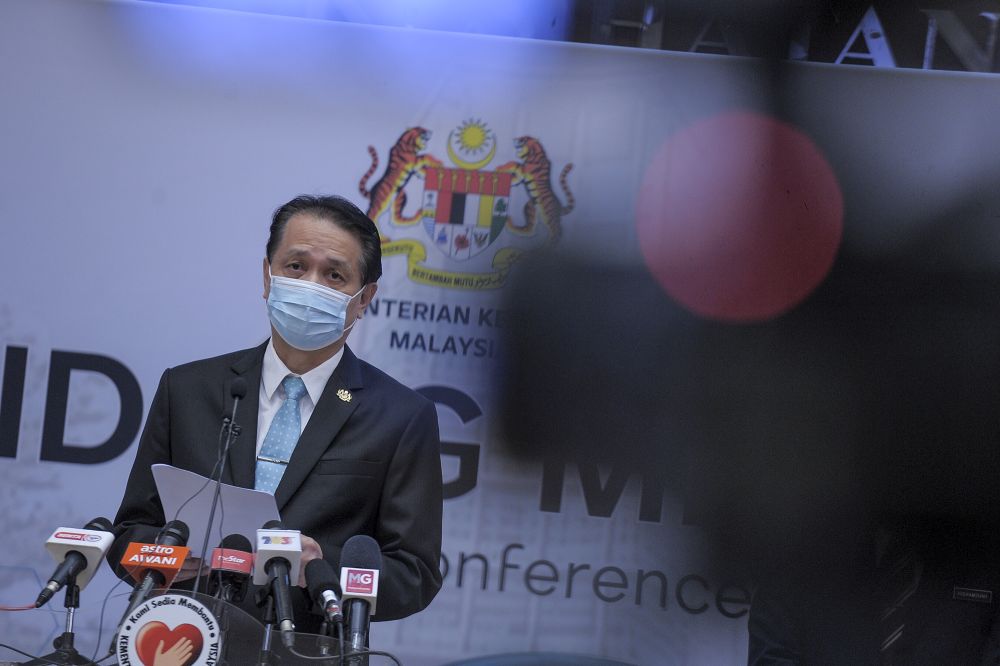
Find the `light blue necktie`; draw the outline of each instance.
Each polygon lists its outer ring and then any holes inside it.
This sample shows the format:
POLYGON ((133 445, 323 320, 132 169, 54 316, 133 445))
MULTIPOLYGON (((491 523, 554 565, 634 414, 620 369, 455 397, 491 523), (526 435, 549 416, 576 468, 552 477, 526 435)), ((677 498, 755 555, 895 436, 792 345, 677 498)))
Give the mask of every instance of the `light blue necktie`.
POLYGON ((276 414, 269 428, 257 458, 255 481, 255 489, 273 494, 279 483, 301 433, 301 422, 299 406, 299 399, 306 394, 306 388, 302 378, 289 374, 281 381, 286 397, 276 414))

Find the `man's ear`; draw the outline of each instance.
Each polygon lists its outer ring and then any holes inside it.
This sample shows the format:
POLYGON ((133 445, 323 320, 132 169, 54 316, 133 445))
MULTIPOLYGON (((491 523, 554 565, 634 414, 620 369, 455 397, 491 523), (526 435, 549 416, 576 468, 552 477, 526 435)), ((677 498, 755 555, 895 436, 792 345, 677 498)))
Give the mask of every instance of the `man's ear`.
POLYGON ((377 291, 378 285, 377 283, 370 283, 365 286, 360 297, 359 302, 362 312, 358 315, 360 316, 372 301, 377 291))

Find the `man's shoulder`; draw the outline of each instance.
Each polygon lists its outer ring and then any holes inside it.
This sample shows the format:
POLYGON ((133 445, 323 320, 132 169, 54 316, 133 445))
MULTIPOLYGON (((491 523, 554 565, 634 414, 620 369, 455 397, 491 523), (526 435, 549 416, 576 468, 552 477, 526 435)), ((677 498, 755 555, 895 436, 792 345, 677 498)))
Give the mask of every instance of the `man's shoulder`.
POLYGON ((230 372, 234 369, 238 370, 247 368, 261 361, 264 349, 263 344, 259 346, 240 350, 207 358, 195 360, 171 367, 169 371, 174 377, 192 377, 216 375, 225 372, 230 372))
POLYGON ((356 359, 362 374, 365 389, 379 392, 387 400, 391 400, 396 407, 409 407, 414 410, 423 409, 434 404, 430 400, 417 391, 405 385, 377 367, 361 359, 356 359))

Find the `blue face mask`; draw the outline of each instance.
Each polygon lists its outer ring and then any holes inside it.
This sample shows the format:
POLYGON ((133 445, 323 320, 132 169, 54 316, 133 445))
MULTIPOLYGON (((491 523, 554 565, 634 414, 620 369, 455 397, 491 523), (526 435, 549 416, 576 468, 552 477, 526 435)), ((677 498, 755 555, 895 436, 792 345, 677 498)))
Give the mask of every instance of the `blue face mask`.
POLYGON ((313 351, 329 346, 341 338, 355 323, 345 328, 347 310, 351 301, 363 292, 364 287, 352 296, 310 281, 272 275, 270 279, 270 287, 267 303, 269 319, 280 337, 291 346, 302 351, 313 351))

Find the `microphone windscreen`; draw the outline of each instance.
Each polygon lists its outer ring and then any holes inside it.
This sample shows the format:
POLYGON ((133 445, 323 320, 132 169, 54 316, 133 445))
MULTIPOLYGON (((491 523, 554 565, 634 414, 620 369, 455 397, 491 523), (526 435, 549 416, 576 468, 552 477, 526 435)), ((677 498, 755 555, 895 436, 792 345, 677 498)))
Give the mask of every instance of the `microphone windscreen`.
POLYGON ((263 525, 262 529, 271 529, 280 530, 287 529, 282 521, 278 520, 271 520, 263 525))
POLYGON ((165 525, 157 536, 155 544, 160 545, 185 546, 189 537, 189 528, 183 521, 177 520, 172 520, 165 525))
POLYGON ((84 529, 107 532, 113 534, 115 533, 115 529, 111 521, 103 517, 97 517, 87 523, 84 527, 84 529))
POLYGON ((381 570, 382 556, 378 543, 371 537, 367 535, 355 535, 346 542, 342 550, 340 563, 341 567, 381 570))
POLYGON ((247 390, 247 383, 243 377, 236 377, 231 384, 230 391, 232 397, 242 399, 246 396, 247 390))
POLYGON ((242 534, 235 533, 226 536, 221 542, 219 548, 246 552, 252 552, 253 549, 251 543, 247 537, 242 534))
POLYGON ((318 604, 321 603, 321 595, 324 590, 333 590, 339 598, 342 593, 339 581, 333 568, 328 562, 322 559, 314 559, 307 564, 305 570, 305 577, 310 598, 318 604))

